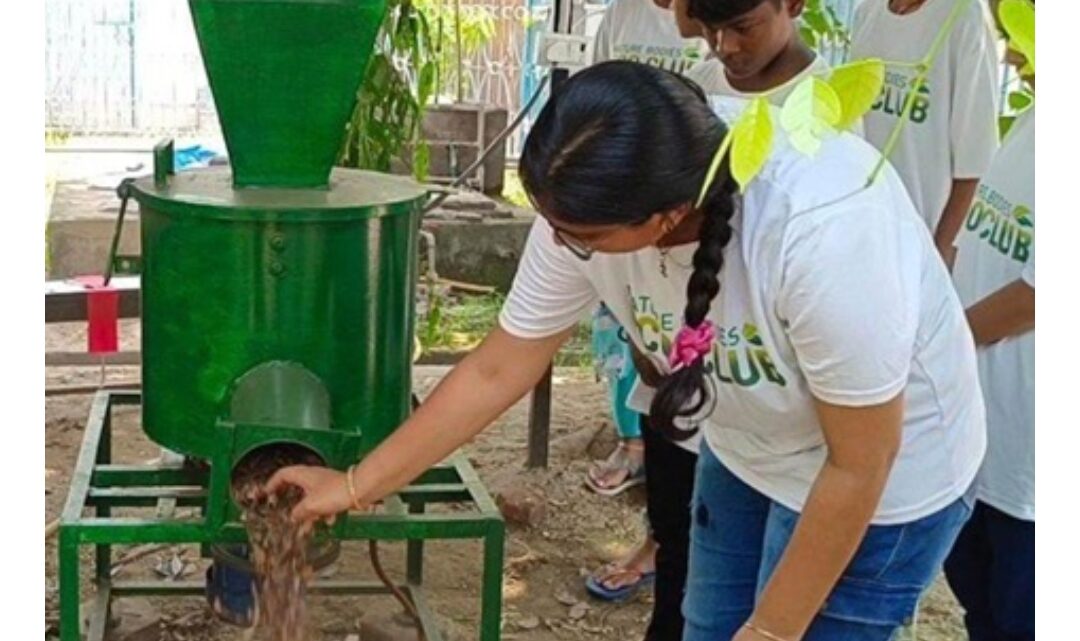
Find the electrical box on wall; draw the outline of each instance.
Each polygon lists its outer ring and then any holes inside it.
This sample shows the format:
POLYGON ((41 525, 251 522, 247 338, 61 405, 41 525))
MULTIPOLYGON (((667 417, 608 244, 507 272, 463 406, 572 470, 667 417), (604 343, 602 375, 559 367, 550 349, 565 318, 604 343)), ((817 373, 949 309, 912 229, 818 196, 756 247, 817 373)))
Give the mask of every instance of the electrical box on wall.
POLYGON ((593 55, 593 38, 583 35, 543 32, 538 49, 540 65, 564 68, 573 72, 585 67, 591 63, 593 55))

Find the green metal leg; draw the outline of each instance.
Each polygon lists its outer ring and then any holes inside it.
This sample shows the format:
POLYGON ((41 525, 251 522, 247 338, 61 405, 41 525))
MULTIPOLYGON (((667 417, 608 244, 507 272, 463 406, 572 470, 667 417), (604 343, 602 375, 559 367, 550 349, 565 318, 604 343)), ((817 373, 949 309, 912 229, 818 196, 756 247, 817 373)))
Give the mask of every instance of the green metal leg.
POLYGON ((60 617, 59 624, 61 641, 80 641, 80 601, 79 552, 76 534, 72 528, 61 526, 58 535, 58 589, 60 605, 60 617))
POLYGON ((502 521, 492 522, 484 539, 484 567, 482 585, 480 633, 480 641, 500 641, 503 563, 505 530, 502 521))
MULTIPOLYGON (((111 443, 112 411, 110 406, 104 417, 104 423, 96 455, 96 463, 99 465, 111 463, 111 443)), ((111 544, 96 544, 95 549, 95 575, 99 582, 106 581, 110 578, 112 561, 111 554, 111 544)), ((95 507, 96 516, 100 518, 107 518, 111 516, 111 506, 104 504, 95 507)))
MULTIPOLYGON (((407 542, 406 558, 407 574, 407 579, 410 584, 418 586, 422 584, 423 570, 423 556, 424 542, 420 539, 412 539, 407 542)), ((408 508, 409 514, 422 514, 425 510, 425 506, 423 502, 417 501, 410 501, 408 508)))

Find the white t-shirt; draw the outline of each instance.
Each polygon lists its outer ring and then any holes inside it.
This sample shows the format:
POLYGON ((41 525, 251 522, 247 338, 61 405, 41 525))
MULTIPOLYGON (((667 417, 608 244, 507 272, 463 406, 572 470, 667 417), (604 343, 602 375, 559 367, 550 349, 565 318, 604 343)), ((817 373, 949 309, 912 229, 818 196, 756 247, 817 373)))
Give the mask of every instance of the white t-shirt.
MULTIPOLYGON (((1034 288, 1035 254, 1035 111, 1033 107, 1018 118, 980 185, 975 200, 956 241, 958 249, 953 278, 963 306, 969 307, 1001 288, 1021 278, 1034 288)), ((977 349, 981 385, 986 401, 988 440, 987 456, 979 478, 977 498, 1016 518, 1033 521, 1035 517, 1035 370, 1035 331, 977 349)))
POLYGON ((708 50, 707 44, 701 38, 683 38, 679 33, 674 14, 670 11, 657 6, 652 0, 613 0, 606 10, 596 35, 594 47, 594 63, 612 60, 625 60, 643 63, 682 74, 703 58, 708 50))
MULTIPOLYGON (((880 524, 905 523, 935 512, 964 494, 974 478, 985 450, 985 422, 972 337, 948 274, 896 173, 889 167, 872 187, 860 191, 879 153, 852 133, 827 139, 813 160, 794 150, 778 131, 776 150, 744 194, 742 213, 733 219, 734 236, 726 249, 720 292, 709 313, 719 336, 706 365, 717 394, 713 411, 702 424, 705 440, 727 467, 746 483, 788 508, 800 511, 825 459, 826 448, 812 398, 847 406, 873 406, 906 392, 902 445, 873 521, 880 524)), ((642 352, 664 372, 668 347, 681 323, 694 243, 670 249, 666 278, 659 271, 660 253, 654 246, 626 254, 596 254, 583 262, 553 240, 551 227, 540 217, 533 228, 512 289, 499 319, 503 329, 522 338, 548 337, 574 325, 602 299, 642 352)))
MULTIPOLYGON (((922 96, 918 97, 898 143, 890 157, 930 230, 935 232, 951 189, 952 179, 977 179, 985 173, 998 143, 997 104, 1000 81, 992 18, 984 0, 929 0, 912 14, 900 16, 888 10, 888 0, 864 0, 856 11, 850 56, 854 60, 876 56, 888 62, 919 62, 929 51, 932 43, 956 2, 969 2, 939 52, 928 77, 922 96)), ((866 140, 882 150, 896 123, 917 72, 914 68, 888 65, 881 96, 864 118, 866 140)))
MULTIPOLYGON (((757 93, 740 91, 731 85, 726 75, 723 64, 718 58, 711 56, 690 69, 686 74, 687 78, 697 83, 707 95, 720 95, 751 99, 757 97, 757 93)), ((826 60, 817 54, 809 66, 776 89, 769 92, 769 102, 779 107, 798 83, 811 75, 826 76, 830 73, 830 68, 826 60)))

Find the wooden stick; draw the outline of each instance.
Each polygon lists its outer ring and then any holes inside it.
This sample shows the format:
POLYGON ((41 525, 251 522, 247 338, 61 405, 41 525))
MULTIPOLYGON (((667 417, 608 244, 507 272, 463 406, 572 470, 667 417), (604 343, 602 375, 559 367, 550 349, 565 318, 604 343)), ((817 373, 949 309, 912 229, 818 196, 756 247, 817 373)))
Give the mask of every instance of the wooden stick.
POLYGON ((100 390, 119 390, 138 389, 142 386, 139 380, 129 380, 127 381, 119 381, 103 384, 83 384, 46 387, 45 392, 45 397, 54 396, 89 394, 94 393, 100 390))
POLYGON ((145 544, 133 549, 112 564, 112 569, 116 569, 159 551, 169 548, 172 544, 145 544))
POLYGON ((495 293, 496 289, 494 286, 480 285, 459 281, 442 277, 438 277, 438 283, 446 285, 454 289, 480 294, 490 294, 495 293))
POLYGON ((129 366, 141 365, 141 352, 137 350, 127 350, 104 355, 94 355, 86 352, 66 351, 45 352, 45 367, 86 366, 100 365, 103 360, 106 365, 129 366))

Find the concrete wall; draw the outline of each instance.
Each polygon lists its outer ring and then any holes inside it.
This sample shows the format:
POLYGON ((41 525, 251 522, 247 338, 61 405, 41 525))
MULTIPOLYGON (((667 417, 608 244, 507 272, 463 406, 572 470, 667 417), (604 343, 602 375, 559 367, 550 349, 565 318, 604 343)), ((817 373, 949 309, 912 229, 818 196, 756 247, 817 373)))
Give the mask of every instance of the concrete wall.
POLYGON ((502 292, 509 290, 521 256, 532 220, 532 216, 516 216, 510 219, 479 222, 457 221, 441 221, 427 225, 436 236, 436 270, 441 277, 477 284, 492 285, 502 292))

